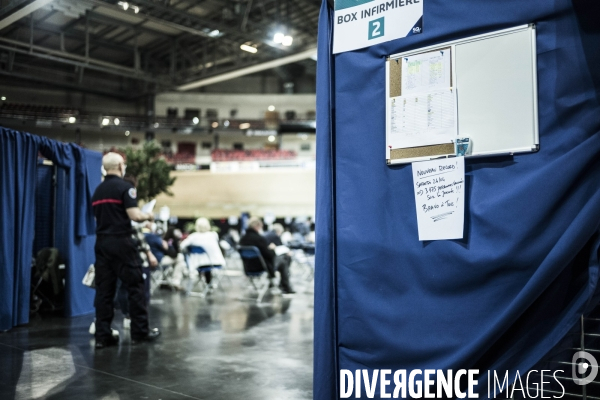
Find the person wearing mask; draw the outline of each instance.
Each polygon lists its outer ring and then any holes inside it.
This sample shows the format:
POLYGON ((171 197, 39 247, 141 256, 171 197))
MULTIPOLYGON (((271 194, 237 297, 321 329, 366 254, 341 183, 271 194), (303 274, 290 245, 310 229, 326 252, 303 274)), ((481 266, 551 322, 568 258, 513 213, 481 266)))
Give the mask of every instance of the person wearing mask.
POLYGON ((155 340, 160 334, 159 330, 149 328, 147 304, 145 300, 142 262, 133 239, 131 221, 141 222, 154 220, 152 215, 141 211, 137 204, 137 193, 132 184, 123 180, 126 167, 123 157, 116 153, 110 152, 104 156, 102 162, 107 177, 96 189, 92 198, 92 205, 96 223, 95 265, 96 295, 95 303, 96 313, 96 348, 100 349, 118 344, 118 339, 112 336, 111 325, 114 314, 114 301, 117 279, 121 279, 127 290, 131 320, 131 335, 132 343, 155 340))
MULTIPOLYGON (((275 278, 275 271, 280 271, 280 288, 282 292, 288 294, 295 293, 291 286, 289 279, 289 264, 284 262, 278 262, 275 250, 277 246, 273 243, 271 243, 262 235, 263 227, 262 221, 256 217, 251 217, 248 222, 248 228, 245 234, 240 240, 239 244, 242 246, 254 246, 258 248, 267 266, 271 282, 270 286, 273 286, 272 280, 275 278)), ((256 270, 260 269, 258 266, 256 270)))

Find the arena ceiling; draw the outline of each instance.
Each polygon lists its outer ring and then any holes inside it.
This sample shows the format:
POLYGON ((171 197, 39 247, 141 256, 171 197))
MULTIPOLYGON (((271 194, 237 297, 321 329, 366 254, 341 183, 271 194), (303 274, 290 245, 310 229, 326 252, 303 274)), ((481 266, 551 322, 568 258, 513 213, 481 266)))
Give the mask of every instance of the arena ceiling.
POLYGON ((124 98, 131 98, 173 90, 196 90, 203 86, 242 75, 262 71, 279 75, 310 74, 314 77, 318 19, 321 0, 134 0, 130 1, 108 0, 0 0, 0 84, 40 85, 58 87, 124 98), (285 43, 276 43, 275 33, 283 33, 278 38, 285 43))

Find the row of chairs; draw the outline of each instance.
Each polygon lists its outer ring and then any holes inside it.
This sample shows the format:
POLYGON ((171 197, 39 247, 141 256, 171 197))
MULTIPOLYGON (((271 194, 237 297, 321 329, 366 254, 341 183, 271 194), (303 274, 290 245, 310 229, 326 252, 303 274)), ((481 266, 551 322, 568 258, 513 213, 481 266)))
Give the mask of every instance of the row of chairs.
MULTIPOLYGON (((224 269, 222 265, 213 264, 204 248, 197 246, 189 246, 185 254, 185 260, 188 265, 193 265, 192 258, 203 255, 208 260, 206 264, 196 268, 198 275, 197 280, 189 284, 186 291, 186 295, 205 298, 213 287, 224 291, 223 280, 227 279, 232 286, 231 276, 239 274, 229 269, 224 269), (206 282, 205 272, 210 272, 212 276, 211 283, 206 282)), ((256 301, 260 303, 269 289, 268 270, 267 265, 258 248, 254 246, 237 246, 236 249, 242 262, 243 272, 253 290, 257 293, 256 301), (258 264, 259 270, 255 269, 258 264)), ((310 247, 293 249, 293 260, 304 269, 304 278, 309 281, 313 280, 314 262, 314 246, 310 247)), ((168 284, 173 269, 161 270, 159 278, 155 280, 155 284, 168 284)), ((235 252, 233 248, 224 248, 225 254, 231 259, 235 252)))
MULTIPOLYGON (((195 282, 191 282, 187 287, 186 294, 195 297, 206 297, 212 288, 217 288, 224 291, 223 286, 223 280, 227 279, 232 286, 231 275, 237 275, 237 271, 225 270, 222 265, 212 263, 208 254, 204 248, 200 246, 189 246, 184 255, 187 266, 194 264, 192 258, 200 256, 204 257, 207 261, 204 265, 197 267, 198 277, 195 282), (209 271, 213 277, 211 283, 206 282, 205 275, 209 271)), ((268 289, 268 280, 262 278, 268 274, 267 265, 258 248, 253 246, 238 246, 237 251, 242 262, 244 273, 253 289, 258 293, 257 301, 261 302, 268 289), (247 264, 257 260, 262 269, 258 271, 251 270, 247 264)), ((153 283, 153 287, 157 287, 161 285, 170 285, 171 280, 173 273, 173 266, 170 265, 165 268, 160 268, 152 275, 153 283)), ((230 256, 234 253, 231 249, 224 249, 226 254, 230 256)))

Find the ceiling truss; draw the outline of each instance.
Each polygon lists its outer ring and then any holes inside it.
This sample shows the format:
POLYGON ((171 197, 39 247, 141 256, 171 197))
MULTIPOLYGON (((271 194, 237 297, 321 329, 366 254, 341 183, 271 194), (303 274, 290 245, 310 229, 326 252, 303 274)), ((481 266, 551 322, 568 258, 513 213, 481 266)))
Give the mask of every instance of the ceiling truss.
MULTIPOLYGON (((21 81, 43 82, 77 90, 99 92, 112 96, 132 98, 175 89, 202 80, 299 54, 316 46, 320 0, 133 0, 127 9, 116 0, 54 0, 50 3, 11 22, 0 31, 0 80, 8 80, 12 77, 21 81), (272 42, 274 31, 283 29, 295 38, 292 46, 286 47, 272 42), (257 48, 257 53, 252 54, 239 50, 243 43, 257 48), (135 13, 133 6, 139 7, 139 12, 135 13), (80 13, 75 18, 70 12, 80 13)), ((0 22, 37 1, 0 0, 0 22)))

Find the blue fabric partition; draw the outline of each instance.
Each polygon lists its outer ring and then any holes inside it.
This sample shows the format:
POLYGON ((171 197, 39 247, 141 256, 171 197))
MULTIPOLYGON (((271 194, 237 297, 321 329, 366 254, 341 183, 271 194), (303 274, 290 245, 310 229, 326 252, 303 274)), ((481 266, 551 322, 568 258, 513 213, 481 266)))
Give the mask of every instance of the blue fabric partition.
POLYGON ((425 0, 424 5, 424 33, 355 51, 331 56, 332 11, 324 0, 319 25, 319 47, 317 75, 317 177, 314 399, 322 400, 339 398, 339 369, 479 369, 481 382, 487 382, 487 371, 527 371, 550 350, 595 302, 598 288, 600 233, 600 33, 582 30, 570 0, 492 1, 460 0, 425 0), (538 153, 466 160, 465 236, 463 240, 419 242, 410 165, 389 167, 385 164, 385 56, 403 51, 528 23, 536 23, 540 149, 538 153))
POLYGON ((29 321, 30 269, 33 252, 36 200, 37 158, 38 151, 58 166, 57 205, 55 243, 66 263, 66 284, 65 315, 72 316, 93 312, 94 291, 82 285, 81 281, 89 265, 94 262, 95 225, 91 210, 91 195, 101 180, 100 168, 102 154, 83 149, 76 145, 62 143, 45 138, 0 127, 0 176, 2 221, 0 227, 0 330, 6 330, 29 321))
POLYGON ((334 399, 337 375, 337 345, 335 317, 336 288, 335 283, 335 245, 333 233, 335 229, 334 196, 334 137, 332 129, 334 113, 332 85, 333 85, 332 71, 333 61, 330 56, 331 48, 331 32, 329 28, 332 20, 332 11, 325 0, 322 5, 319 23, 317 65, 317 125, 316 146, 318 167, 316 173, 317 190, 315 224, 316 245, 315 254, 315 304, 314 327, 315 331, 314 350, 314 386, 313 395, 314 399, 334 399))
POLYGON ((27 323, 29 319, 31 268, 33 245, 33 234, 35 223, 35 196, 36 174, 38 147, 35 138, 29 135, 22 135, 18 132, 7 130, 0 127, 0 205, 1 211, 0 228, 0 332, 18 325, 27 323))
POLYGON ((78 177, 77 168, 59 168, 58 176, 56 221, 69 221, 65 224, 57 223, 56 228, 57 246, 67 263, 65 310, 65 316, 75 316, 87 314, 94 311, 93 304, 95 291, 85 286, 81 282, 90 264, 95 262, 94 248, 95 240, 95 233, 88 234, 86 221, 91 222, 91 226, 95 227, 90 201, 93 191, 101 183, 101 153, 82 150, 84 174, 78 177), (78 233, 78 227, 82 230, 78 233), (93 218, 89 221, 88 216, 93 218))

